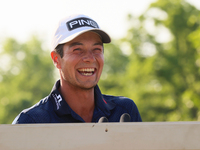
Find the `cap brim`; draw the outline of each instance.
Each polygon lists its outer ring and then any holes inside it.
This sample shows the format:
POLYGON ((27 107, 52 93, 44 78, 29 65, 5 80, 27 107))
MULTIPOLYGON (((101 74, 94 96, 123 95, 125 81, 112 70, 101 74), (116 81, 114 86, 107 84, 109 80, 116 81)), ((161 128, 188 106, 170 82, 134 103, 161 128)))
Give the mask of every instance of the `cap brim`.
POLYGON ((104 31, 100 29, 87 29, 89 30, 84 30, 76 33, 70 36, 69 36, 58 43, 59 44, 63 44, 69 42, 78 36, 89 31, 92 31, 98 34, 102 38, 102 42, 105 43, 110 43, 111 41, 111 39, 109 35, 104 31))

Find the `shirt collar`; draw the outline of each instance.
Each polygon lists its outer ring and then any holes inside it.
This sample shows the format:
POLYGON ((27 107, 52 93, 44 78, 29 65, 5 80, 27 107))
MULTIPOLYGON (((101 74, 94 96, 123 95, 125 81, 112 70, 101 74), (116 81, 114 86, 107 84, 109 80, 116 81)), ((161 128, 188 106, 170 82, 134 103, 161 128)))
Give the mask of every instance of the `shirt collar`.
MULTIPOLYGON (((59 89, 60 85, 60 80, 58 80, 54 85, 51 92, 50 96, 53 102, 54 106, 54 110, 55 110, 57 114, 61 116, 64 115, 72 114, 72 115, 76 114, 69 106, 62 96, 58 89, 59 89)), ((103 98, 103 96, 97 84, 94 88, 95 102, 95 110, 94 115, 98 113, 99 113, 100 116, 109 116, 111 112, 110 111, 115 108, 116 104, 115 104, 110 101, 105 101, 103 98)))

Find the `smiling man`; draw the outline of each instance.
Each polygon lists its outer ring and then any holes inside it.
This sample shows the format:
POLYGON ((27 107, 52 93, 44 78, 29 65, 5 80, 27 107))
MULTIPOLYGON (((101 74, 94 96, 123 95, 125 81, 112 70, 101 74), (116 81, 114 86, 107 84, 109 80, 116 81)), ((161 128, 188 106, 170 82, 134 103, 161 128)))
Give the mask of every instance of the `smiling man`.
POLYGON ((49 96, 48 96, 40 101, 32 107, 24 110, 17 116, 13 122, 13 124, 28 123, 60 123, 99 122, 103 116, 108 122, 119 122, 124 114, 128 115, 128 121, 133 122, 142 121, 138 110, 133 100, 123 97, 111 96, 102 94, 97 84, 100 78, 103 69, 104 61, 104 50, 103 43, 110 43, 111 39, 107 33, 100 29, 98 24, 94 20, 87 16, 83 15, 73 15, 60 20, 53 38, 51 57, 55 66, 59 70, 60 78, 55 84, 49 96))

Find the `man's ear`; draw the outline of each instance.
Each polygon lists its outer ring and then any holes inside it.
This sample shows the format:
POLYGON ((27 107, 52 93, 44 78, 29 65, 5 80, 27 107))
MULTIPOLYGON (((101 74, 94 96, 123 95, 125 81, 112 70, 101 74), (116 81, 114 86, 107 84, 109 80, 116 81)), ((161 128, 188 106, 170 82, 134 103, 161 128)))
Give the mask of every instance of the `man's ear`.
POLYGON ((60 60, 61 59, 59 54, 57 52, 53 51, 51 53, 51 57, 55 66, 59 69, 61 69, 60 60))

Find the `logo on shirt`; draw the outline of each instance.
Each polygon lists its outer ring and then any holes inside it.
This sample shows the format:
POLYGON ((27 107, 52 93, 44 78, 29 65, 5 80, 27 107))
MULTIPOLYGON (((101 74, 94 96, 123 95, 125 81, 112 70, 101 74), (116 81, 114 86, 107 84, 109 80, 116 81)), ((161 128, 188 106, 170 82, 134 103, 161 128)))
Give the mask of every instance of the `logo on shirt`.
POLYGON ((58 110, 60 108, 61 104, 60 104, 62 100, 62 98, 60 94, 56 95, 58 94, 52 94, 56 103, 57 109, 58 110))
POLYGON ((69 30, 69 31, 82 27, 89 26, 87 27, 99 28, 98 24, 93 20, 88 18, 77 18, 75 19, 70 21, 66 23, 69 30))

